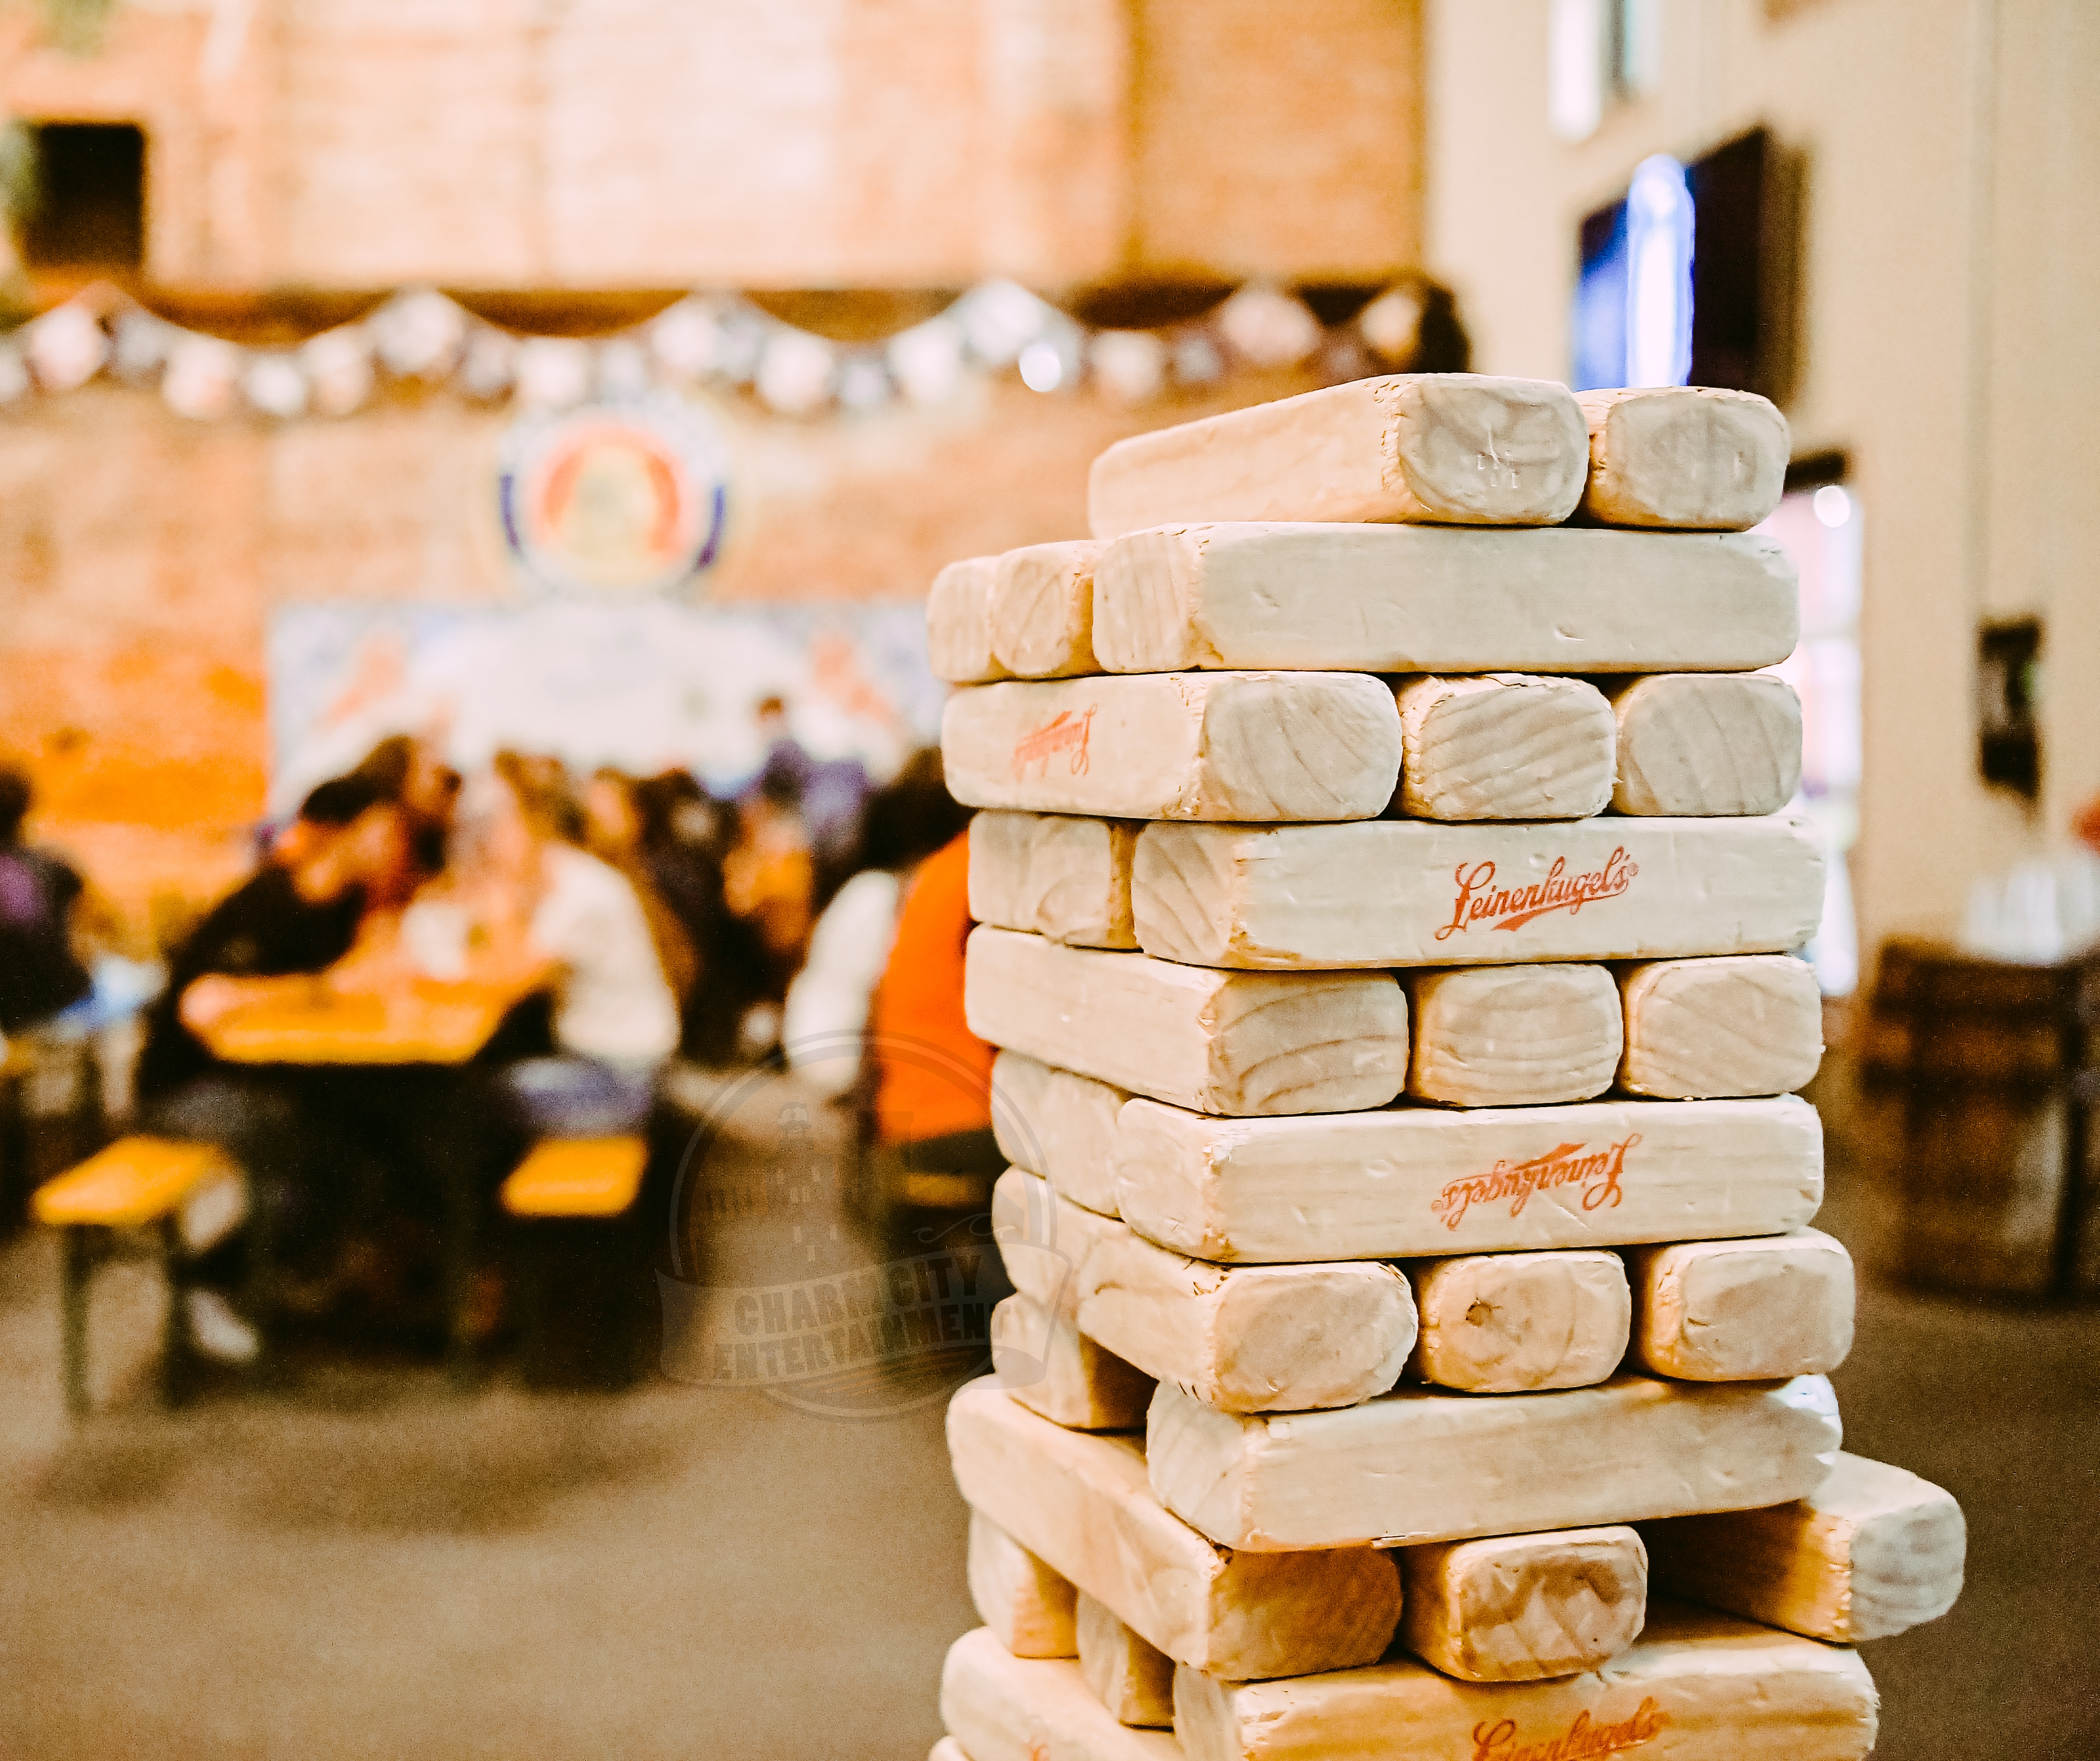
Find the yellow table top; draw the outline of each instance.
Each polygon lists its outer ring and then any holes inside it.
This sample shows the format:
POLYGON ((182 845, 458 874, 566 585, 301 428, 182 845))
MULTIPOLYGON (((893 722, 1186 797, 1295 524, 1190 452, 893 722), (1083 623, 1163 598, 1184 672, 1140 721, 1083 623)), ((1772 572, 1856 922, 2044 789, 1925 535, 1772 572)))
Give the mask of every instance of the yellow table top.
POLYGON ((490 1039, 511 1007, 526 994, 514 988, 474 982, 418 982, 406 989, 383 993, 338 994, 315 977, 301 976, 268 982, 267 992, 238 1005, 199 1035, 214 1055, 233 1063, 326 1065, 461 1064, 473 1058, 490 1039))
POLYGON ((620 1216, 632 1205, 639 1189, 646 1160, 646 1145, 638 1136, 607 1138, 546 1140, 539 1144, 505 1181, 500 1194, 505 1210, 520 1216, 605 1217, 620 1216))

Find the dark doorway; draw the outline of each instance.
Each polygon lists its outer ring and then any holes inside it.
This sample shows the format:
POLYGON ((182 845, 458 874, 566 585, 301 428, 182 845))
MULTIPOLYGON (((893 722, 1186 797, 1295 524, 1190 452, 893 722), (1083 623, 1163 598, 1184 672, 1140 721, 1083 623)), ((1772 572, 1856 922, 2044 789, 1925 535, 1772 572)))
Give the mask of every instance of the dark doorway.
POLYGON ((21 230, 24 258, 31 267, 136 270, 143 267, 144 251, 144 137, 139 127, 126 124, 45 123, 31 127, 33 151, 33 197, 21 230))

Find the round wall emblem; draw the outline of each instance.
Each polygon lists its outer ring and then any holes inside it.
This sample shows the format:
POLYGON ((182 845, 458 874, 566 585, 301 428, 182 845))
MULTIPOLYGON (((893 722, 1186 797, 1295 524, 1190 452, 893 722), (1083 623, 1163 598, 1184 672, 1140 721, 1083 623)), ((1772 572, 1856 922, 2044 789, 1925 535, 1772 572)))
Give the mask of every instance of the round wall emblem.
POLYGON ((726 523, 730 457, 727 435, 704 405, 663 395, 523 416, 504 433, 498 455, 497 492, 502 539, 511 558, 530 579, 554 591, 587 594, 655 593, 676 588, 708 569, 719 556, 726 523))

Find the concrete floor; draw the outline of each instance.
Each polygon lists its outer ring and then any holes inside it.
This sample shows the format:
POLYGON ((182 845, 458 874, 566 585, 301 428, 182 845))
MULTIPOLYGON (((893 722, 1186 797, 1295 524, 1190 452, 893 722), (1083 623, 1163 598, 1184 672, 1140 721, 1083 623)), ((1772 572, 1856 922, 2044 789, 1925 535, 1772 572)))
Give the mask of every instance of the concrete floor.
MULTIPOLYGON (((860 1757, 916 1761, 938 1733, 936 1692, 942 1651, 973 1620, 963 1578, 964 1513, 946 1471, 938 1403, 853 1421, 807 1415, 765 1397, 655 1383, 623 1397, 533 1395, 501 1372, 472 1398, 452 1400, 430 1368, 324 1356, 279 1400, 223 1393, 167 1416, 149 1394, 157 1293, 143 1274, 106 1274, 95 1314, 105 1410, 76 1429, 60 1414, 51 1244, 31 1234, 0 1253, 0 1754, 37 1758, 453 1758, 860 1757)), ((2100 1313, 1977 1309, 1896 1292, 1867 1280, 1855 1352, 1837 1378, 1851 1448, 1908 1466, 1955 1491, 1970 1518, 1970 1585, 1949 1618, 1866 1653, 1882 1691, 1886 1761, 2084 1757, 2100 1741, 2100 1629, 2085 1600, 2100 1574, 2100 1313)), ((1864 1178, 1838 1165, 1824 1222, 1872 1264, 1875 1208, 1864 1178)), ((749 1216, 720 1225, 717 1271, 779 1248, 749 1216)))

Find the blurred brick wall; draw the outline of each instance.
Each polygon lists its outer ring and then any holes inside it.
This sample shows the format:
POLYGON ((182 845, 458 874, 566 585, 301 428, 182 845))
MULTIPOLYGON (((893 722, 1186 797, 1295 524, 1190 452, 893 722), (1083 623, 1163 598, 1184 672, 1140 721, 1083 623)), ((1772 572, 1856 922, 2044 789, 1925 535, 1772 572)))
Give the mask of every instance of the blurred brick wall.
POLYGON ((955 285, 999 272, 1047 286, 1078 284, 1152 266, 1287 278, 1403 267, 1418 255, 1418 0, 1326 0, 1310 9, 1243 0, 258 0, 251 7, 188 0, 119 1, 97 56, 73 55, 45 42, 34 5, 0 0, 0 115, 139 121, 148 133, 149 274, 164 283, 368 288, 426 280, 467 288, 955 285))
MULTIPOLYGON (((156 894, 209 894, 244 865, 267 782, 265 638, 271 609, 286 602, 346 598, 498 602, 512 590, 492 528, 493 446, 507 417, 439 394, 388 401, 339 422, 194 424, 170 413, 153 395, 99 385, 0 420, 0 756, 28 764, 38 781, 41 832, 77 852, 135 920, 143 921, 156 894)), ((1215 397, 1120 411, 1088 396, 1041 397, 1010 382, 977 386, 947 409, 794 422, 732 410, 736 474, 731 542, 708 589, 721 598, 915 598, 942 564, 959 556, 1083 534, 1085 471, 1096 452, 1129 431, 1305 388, 1308 380, 1253 375, 1215 397)))

